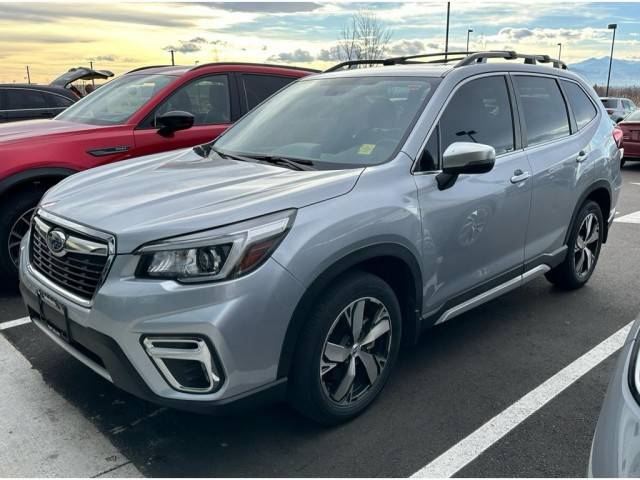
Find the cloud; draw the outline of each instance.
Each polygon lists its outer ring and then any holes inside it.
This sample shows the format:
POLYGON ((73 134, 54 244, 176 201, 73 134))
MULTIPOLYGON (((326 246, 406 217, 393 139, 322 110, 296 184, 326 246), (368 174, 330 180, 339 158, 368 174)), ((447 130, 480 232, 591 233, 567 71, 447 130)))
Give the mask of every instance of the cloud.
POLYGON ((186 41, 180 40, 178 45, 168 45, 163 48, 163 50, 168 51, 172 50, 176 52, 182 53, 184 54, 197 52, 201 50, 200 46, 192 41, 186 41))
POLYGON ((198 36, 197 36, 188 41, 189 43, 200 44, 207 43, 207 41, 205 38, 198 36))
POLYGON ((285 13, 290 13, 309 12, 319 9, 323 6, 319 3, 307 2, 224 2, 220 3, 211 3, 210 5, 218 9, 235 12, 268 13, 274 14, 285 13))
POLYGON ((411 40, 403 39, 405 40, 398 40, 390 43, 385 51, 388 55, 397 56, 415 55, 417 54, 426 53, 431 50, 439 50, 439 45, 430 41, 429 43, 417 39, 411 40))
POLYGON ((328 49, 322 49, 318 55, 316 60, 325 61, 340 61, 341 59, 340 50, 338 46, 333 46, 328 49))
POLYGON ((20 22, 27 22, 48 23, 58 19, 78 18, 122 23, 150 25, 164 27, 192 27, 197 17, 177 14, 166 15, 162 13, 138 11, 121 5, 110 7, 100 5, 100 8, 88 9, 81 9, 78 4, 66 5, 57 2, 48 4, 42 3, 28 5, 0 3, 0 20, 12 20, 20 22))
POLYGON ((490 40, 505 42, 513 42, 548 43, 593 40, 608 40, 606 29, 599 29, 588 27, 580 29, 556 28, 520 28, 506 27, 499 30, 496 35, 485 37, 490 40))
POLYGON ((292 52, 282 52, 276 55, 271 56, 266 60, 269 62, 278 62, 289 63, 298 62, 302 63, 314 61, 314 57, 308 50, 297 49, 292 52))
POLYGON ((107 54, 109 55, 101 55, 90 59, 91 61, 98 62, 114 62, 118 60, 118 56, 111 54, 107 54))
POLYGON ((66 35, 43 33, 13 32, 11 33, 0 33, 0 42, 6 42, 9 44, 25 43, 30 44, 60 44, 83 43, 95 42, 95 38, 71 35, 66 35))

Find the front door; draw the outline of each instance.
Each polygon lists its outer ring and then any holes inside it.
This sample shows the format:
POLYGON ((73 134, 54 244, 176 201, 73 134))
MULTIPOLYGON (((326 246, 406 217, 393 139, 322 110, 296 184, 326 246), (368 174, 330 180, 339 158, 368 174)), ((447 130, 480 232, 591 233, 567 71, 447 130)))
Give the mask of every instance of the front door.
POLYGON ((530 166, 526 155, 519 147, 514 120, 511 95, 506 78, 502 74, 469 80, 456 90, 431 135, 419 162, 420 173, 415 175, 421 210, 423 233, 423 268, 426 275, 423 310, 426 314, 437 312, 445 305, 452 306, 522 273, 526 232, 531 200, 530 166), (494 168, 486 174, 460 175, 451 187, 439 190, 436 180, 437 170, 441 168, 442 154, 450 144, 462 141, 493 145, 497 156, 494 168))

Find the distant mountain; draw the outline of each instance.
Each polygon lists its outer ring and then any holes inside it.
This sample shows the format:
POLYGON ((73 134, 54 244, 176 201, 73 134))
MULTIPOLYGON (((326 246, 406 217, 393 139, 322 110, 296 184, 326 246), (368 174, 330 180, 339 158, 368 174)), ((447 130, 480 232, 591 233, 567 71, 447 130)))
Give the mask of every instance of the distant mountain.
MULTIPOLYGON (((570 70, 580 75, 591 84, 606 85, 609 62, 609 57, 592 58, 573 64, 567 65, 570 70)), ((614 56, 612 67, 610 85, 618 87, 631 86, 640 86, 640 61, 616 59, 614 56)))

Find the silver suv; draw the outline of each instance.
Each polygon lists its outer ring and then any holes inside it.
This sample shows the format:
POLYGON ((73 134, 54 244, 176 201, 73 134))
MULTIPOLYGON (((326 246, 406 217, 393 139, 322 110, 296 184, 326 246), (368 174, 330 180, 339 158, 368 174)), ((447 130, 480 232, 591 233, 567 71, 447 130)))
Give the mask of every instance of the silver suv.
POLYGON ((355 61, 293 83, 253 110, 211 145, 148 156, 79 173, 54 186, 44 197, 21 246, 21 290, 32 319, 52 340, 113 384, 153 402, 198 411, 217 411, 265 400, 288 399, 301 413, 327 425, 353 418, 373 401, 385 385, 401 347, 415 343, 421 332, 542 275, 565 290, 582 287, 592 274, 612 220, 621 185, 620 152, 613 135, 613 126, 593 89, 556 60, 511 52, 483 52, 429 64, 430 58, 394 58, 369 69, 355 61), (512 62, 486 62, 487 58, 507 58, 512 62))

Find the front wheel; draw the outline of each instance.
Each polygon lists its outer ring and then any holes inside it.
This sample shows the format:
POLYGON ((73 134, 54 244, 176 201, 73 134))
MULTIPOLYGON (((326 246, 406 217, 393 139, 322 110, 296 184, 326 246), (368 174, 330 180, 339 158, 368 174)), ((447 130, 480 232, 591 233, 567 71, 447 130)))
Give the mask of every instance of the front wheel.
POLYGON ((602 212, 598 204, 593 201, 588 201, 583 205, 576 218, 569 238, 567 255, 564 262, 545 274, 547 279, 559 287, 569 290, 579 288, 586 284, 594 270, 598 259, 602 244, 604 231, 604 225, 602 212))
POLYGON ((356 416, 366 409, 377 396, 385 385, 398 354, 401 335, 401 313, 397 298, 389 285, 380 278, 368 272, 351 272, 338 281, 318 300, 301 334, 296 350, 290 378, 290 400, 294 407, 304 415, 320 423, 330 425, 346 421, 356 416))
POLYGON ((2 286, 12 287, 17 285, 18 275, 18 266, 20 247, 20 242, 29 229, 32 215, 45 190, 39 186, 31 189, 25 190, 7 199, 4 207, 0 209, 0 276, 3 280, 2 286))

